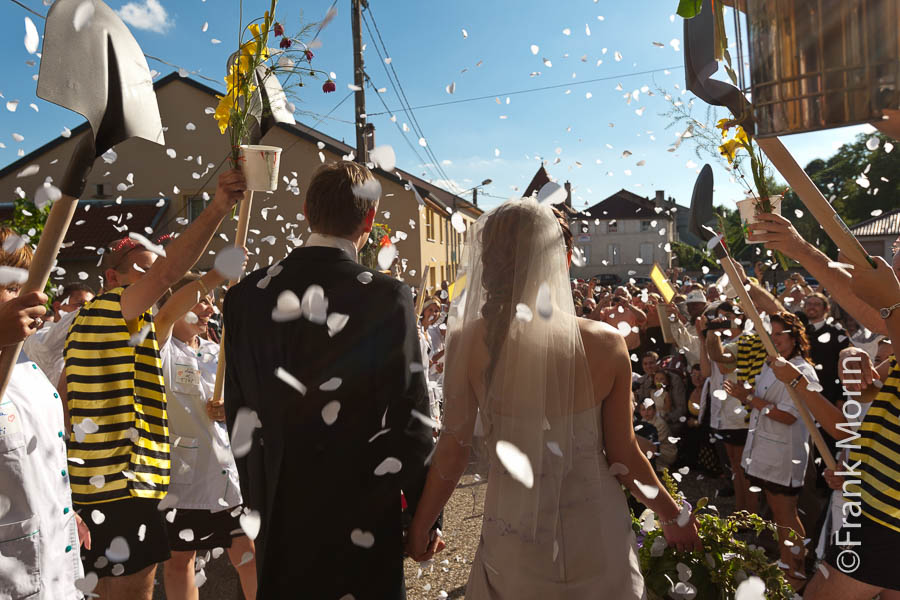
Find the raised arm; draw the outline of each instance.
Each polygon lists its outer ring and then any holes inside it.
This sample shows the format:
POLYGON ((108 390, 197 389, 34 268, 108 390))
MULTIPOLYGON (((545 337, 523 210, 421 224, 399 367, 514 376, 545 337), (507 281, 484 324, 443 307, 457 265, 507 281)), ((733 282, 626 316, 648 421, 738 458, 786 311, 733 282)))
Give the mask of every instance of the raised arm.
POLYGON ((242 171, 233 170, 222 174, 219 178, 215 197, 211 203, 185 231, 168 245, 165 258, 160 258, 140 280, 126 288, 121 297, 122 314, 126 321, 136 319, 153 305, 167 290, 187 273, 201 256, 215 232, 230 209, 243 198, 246 186, 242 171))
POLYGON ((756 224, 750 225, 750 241, 764 242, 767 249, 776 250, 799 262, 814 277, 820 282, 820 287, 827 289, 836 302, 861 324, 870 330, 879 333, 886 334, 887 330, 877 311, 854 293, 850 274, 845 269, 829 267, 830 259, 816 248, 801 237, 788 219, 778 215, 766 213, 759 215, 756 224))
POLYGON ((720 336, 708 331, 706 335, 706 348, 709 360, 715 362, 717 367, 723 375, 735 371, 736 365, 737 357, 731 354, 726 354, 722 345, 720 336))
POLYGON ((225 281, 225 277, 214 269, 204 275, 198 280, 185 285, 172 294, 168 301, 162 306, 154 319, 157 339, 160 347, 164 346, 171 335, 174 324, 183 317, 205 296, 210 294, 213 289, 225 281))

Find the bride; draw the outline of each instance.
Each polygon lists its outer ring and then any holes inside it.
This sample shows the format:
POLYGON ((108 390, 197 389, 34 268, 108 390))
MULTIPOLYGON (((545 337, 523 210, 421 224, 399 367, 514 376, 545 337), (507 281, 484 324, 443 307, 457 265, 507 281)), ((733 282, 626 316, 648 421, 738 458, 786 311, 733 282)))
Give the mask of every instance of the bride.
POLYGON ((621 600, 645 598, 628 508, 621 484, 659 516, 667 543, 685 551, 702 549, 693 518, 679 517, 679 508, 660 483, 636 441, 632 427, 631 366, 625 342, 616 329, 602 323, 576 317, 567 274, 572 251, 564 237, 565 222, 557 220, 550 207, 527 199, 510 201, 481 217, 468 233, 465 266, 466 290, 451 306, 445 368, 445 419, 423 493, 408 533, 407 552, 414 558, 427 556, 431 527, 467 469, 473 444, 484 444, 489 463, 481 539, 468 581, 467 600, 524 598, 563 599, 614 598, 621 600), (473 436, 477 417, 483 425, 483 436, 473 436))

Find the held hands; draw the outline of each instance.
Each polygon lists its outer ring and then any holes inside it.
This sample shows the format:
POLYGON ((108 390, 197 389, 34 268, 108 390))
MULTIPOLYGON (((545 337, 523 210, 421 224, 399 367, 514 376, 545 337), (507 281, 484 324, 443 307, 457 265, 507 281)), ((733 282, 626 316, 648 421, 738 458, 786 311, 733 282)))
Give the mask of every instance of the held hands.
POLYGON ((224 213, 231 209, 232 207, 244 198, 244 194, 247 188, 245 178, 242 171, 238 169, 232 169, 219 176, 216 192, 212 204, 214 206, 224 213))
POLYGON ((40 292, 33 292, 21 295, 5 303, 0 306, 0 347, 16 344, 39 330, 43 323, 40 319, 47 313, 44 305, 48 299, 46 295, 40 292))
POLYGON ((406 555, 410 556, 414 560, 418 562, 424 562, 430 560, 437 553, 441 551, 446 547, 439 530, 433 529, 426 531, 420 530, 414 523, 407 532, 405 548, 406 555))
POLYGON ((91 550, 91 536, 90 531, 87 525, 77 512, 73 514, 76 521, 77 531, 81 545, 87 550, 91 550))
POLYGON ((836 490, 842 490, 843 488, 844 478, 836 475, 835 471, 826 468, 824 472, 824 478, 829 488, 836 490))

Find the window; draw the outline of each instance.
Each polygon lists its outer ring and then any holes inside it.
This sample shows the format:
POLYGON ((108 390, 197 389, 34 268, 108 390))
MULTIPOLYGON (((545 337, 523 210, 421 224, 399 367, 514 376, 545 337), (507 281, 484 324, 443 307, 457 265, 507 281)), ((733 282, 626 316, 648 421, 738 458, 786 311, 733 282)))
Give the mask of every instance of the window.
POLYGON ((426 208, 425 221, 425 227, 426 239, 432 241, 435 239, 434 230, 434 211, 430 208, 426 208))
POLYGON ((187 206, 188 212, 188 218, 191 223, 196 219, 209 203, 203 199, 202 195, 198 194, 196 195, 183 195, 184 199, 189 202, 187 206))
POLYGON ((620 253, 618 244, 608 244, 608 256, 607 260, 609 265, 616 265, 620 264, 620 253))
POLYGON ((443 246, 445 239, 445 229, 447 225, 447 220, 443 216, 439 216, 438 222, 439 236, 439 241, 443 246))
POLYGON ((441 285, 446 279, 446 267, 447 266, 443 265, 440 268, 440 279, 441 285))
POLYGON ((578 245, 577 248, 581 252, 584 262, 586 265, 591 263, 591 245, 578 245))
POLYGON ((651 227, 651 221, 647 220, 642 220, 640 224, 640 232, 646 232, 650 231, 651 227))
POLYGON ((652 265, 654 261, 653 258, 653 244, 646 242, 640 244, 640 252, 641 264, 646 265, 652 265))
POLYGON ((618 232, 618 224, 616 220, 612 220, 607 223, 607 233, 614 233, 618 232))
POLYGON ((429 270, 429 290, 433 293, 436 288, 436 269, 432 266, 429 270))

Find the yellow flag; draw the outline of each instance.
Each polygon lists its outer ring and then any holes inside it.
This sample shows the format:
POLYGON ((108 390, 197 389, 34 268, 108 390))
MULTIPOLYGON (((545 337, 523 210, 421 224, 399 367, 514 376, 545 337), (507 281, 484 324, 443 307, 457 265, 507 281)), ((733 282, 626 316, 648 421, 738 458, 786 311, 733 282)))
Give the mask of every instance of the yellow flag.
POLYGON ((658 264, 654 264, 650 274, 651 279, 663 296, 666 303, 669 303, 675 295, 675 292, 660 268, 658 264))
POLYGON ((449 285, 448 290, 449 298, 451 302, 460 294, 462 293, 465 288, 466 284, 466 277, 467 276, 463 275, 453 283, 449 285))

